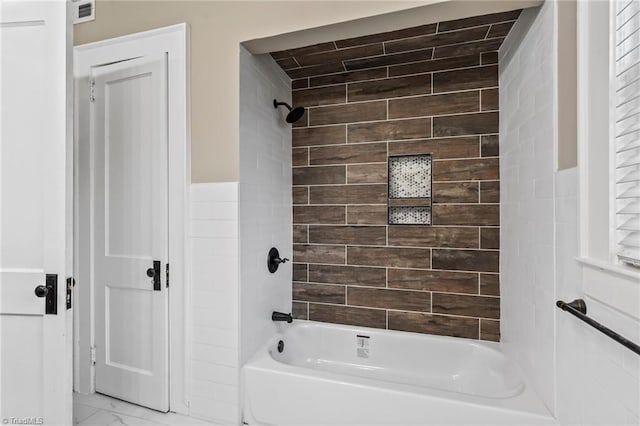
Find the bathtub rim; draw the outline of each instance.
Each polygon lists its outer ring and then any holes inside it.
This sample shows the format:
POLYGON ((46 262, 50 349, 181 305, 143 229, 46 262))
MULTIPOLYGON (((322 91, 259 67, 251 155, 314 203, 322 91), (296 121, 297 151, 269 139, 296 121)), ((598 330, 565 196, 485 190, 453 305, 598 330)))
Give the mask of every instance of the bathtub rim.
POLYGON ((296 319, 291 324, 279 323, 277 334, 282 336, 289 328, 322 328, 344 330, 352 331, 357 329, 359 334, 387 334, 398 337, 407 336, 423 339, 451 342, 457 345, 466 344, 476 347, 480 347, 487 350, 499 353, 502 356, 506 357, 500 342, 489 341, 463 337, 458 337, 397 330, 367 327, 365 326, 349 325, 316 321, 296 319))

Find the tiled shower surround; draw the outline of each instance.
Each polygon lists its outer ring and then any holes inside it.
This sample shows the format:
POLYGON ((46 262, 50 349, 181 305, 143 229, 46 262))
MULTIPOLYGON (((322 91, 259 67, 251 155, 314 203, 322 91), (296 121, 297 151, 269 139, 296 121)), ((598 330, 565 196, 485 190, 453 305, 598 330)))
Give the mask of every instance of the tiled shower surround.
POLYGON ((292 79, 294 106, 307 106, 307 113, 293 128, 293 309, 295 318, 389 329, 499 341, 499 222, 498 77, 497 50, 521 11, 514 11, 429 25, 272 53, 273 57, 292 79), (432 154, 432 225, 387 225, 387 157, 408 154, 432 154))

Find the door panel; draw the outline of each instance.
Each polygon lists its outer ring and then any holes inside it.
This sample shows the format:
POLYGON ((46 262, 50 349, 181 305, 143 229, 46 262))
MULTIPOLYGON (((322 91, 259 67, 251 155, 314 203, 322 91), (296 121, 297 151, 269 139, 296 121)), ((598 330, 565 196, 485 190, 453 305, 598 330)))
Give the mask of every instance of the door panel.
POLYGON ((67 251, 66 238, 67 232, 70 165, 67 157, 70 140, 69 124, 70 74, 69 63, 71 44, 66 2, 4 1, 0 2, 0 277, 0 418, 40 417, 45 424, 71 424, 71 400, 70 353, 64 296, 67 251), (45 285, 45 274, 56 274, 58 278, 57 315, 45 315, 45 298, 35 296, 35 286, 45 285))
MULTIPOLYGON (((11 271, 3 268, 1 273, 0 280, 1 287, 0 294, 0 315, 35 315, 40 316, 44 314, 44 299, 36 297, 35 292, 36 285, 45 285, 45 274, 41 271, 17 270, 11 271)), ((4 245, 10 241, 3 238, 4 245)), ((8 264, 2 258, 2 265, 8 264)))
POLYGON ((153 228, 152 213, 154 209, 151 190, 146 184, 153 180, 154 166, 151 157, 156 140, 152 133, 155 129, 158 111, 147 103, 151 101, 147 96, 152 96, 155 76, 151 73, 142 73, 137 75, 105 81, 104 93, 106 130, 105 141, 105 200, 107 256, 137 258, 152 261, 154 254, 153 228), (131 184, 139 181, 138 185, 131 184))
POLYGON ((43 404, 45 396, 36 386, 41 386, 45 370, 43 360, 38 358, 39 362, 33 363, 34 355, 26 354, 24 350, 11 350, 11 348, 29 348, 29 352, 37 353, 36 357, 41 358, 45 347, 44 340, 43 317, 39 315, 31 316, 7 315, 3 314, 0 320, 0 333, 2 333, 2 387, 0 391, 2 398, 2 418, 11 417, 20 418, 30 416, 46 418, 43 404))
POLYGON ((152 330, 153 326, 153 302, 148 290, 142 290, 126 288, 106 287, 105 291, 106 323, 106 363, 123 369, 148 375, 152 375, 153 371, 148 368, 153 365, 153 334, 149 332, 140 333, 139 330, 152 330), (137 345, 123 345, 118 342, 137 342, 137 345))
POLYGON ((96 391, 162 411, 168 411, 168 318, 167 289, 161 284, 159 291, 154 291, 154 278, 147 275, 149 268, 153 272, 154 260, 164 266, 158 272, 164 285, 164 270, 168 257, 167 241, 168 227, 167 181, 168 163, 167 152, 166 55, 134 59, 96 68, 92 71, 94 100, 91 106, 91 129, 94 158, 94 266, 96 329, 96 391))

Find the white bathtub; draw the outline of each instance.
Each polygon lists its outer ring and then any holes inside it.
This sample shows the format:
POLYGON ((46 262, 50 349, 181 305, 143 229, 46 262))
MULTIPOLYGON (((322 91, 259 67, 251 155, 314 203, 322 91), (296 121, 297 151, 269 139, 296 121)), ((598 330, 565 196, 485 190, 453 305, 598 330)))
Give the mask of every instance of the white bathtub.
POLYGON ((499 425, 555 424, 545 408, 523 379, 516 368, 500 351, 498 344, 471 340, 302 321, 297 321, 292 325, 282 324, 283 332, 273 337, 243 368, 244 420, 248 425, 452 425, 474 424, 499 425), (284 342, 284 352, 278 352, 278 341, 284 342))

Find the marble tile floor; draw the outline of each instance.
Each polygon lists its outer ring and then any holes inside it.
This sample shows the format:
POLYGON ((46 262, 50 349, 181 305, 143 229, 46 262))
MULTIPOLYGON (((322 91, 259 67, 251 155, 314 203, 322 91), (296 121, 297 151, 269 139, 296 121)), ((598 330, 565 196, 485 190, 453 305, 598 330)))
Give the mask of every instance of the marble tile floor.
POLYGON ((89 426, 150 425, 173 426, 214 426, 214 424, 201 420, 173 413, 162 413, 143 407, 96 393, 91 395, 86 395, 74 393, 73 398, 73 425, 89 426))

